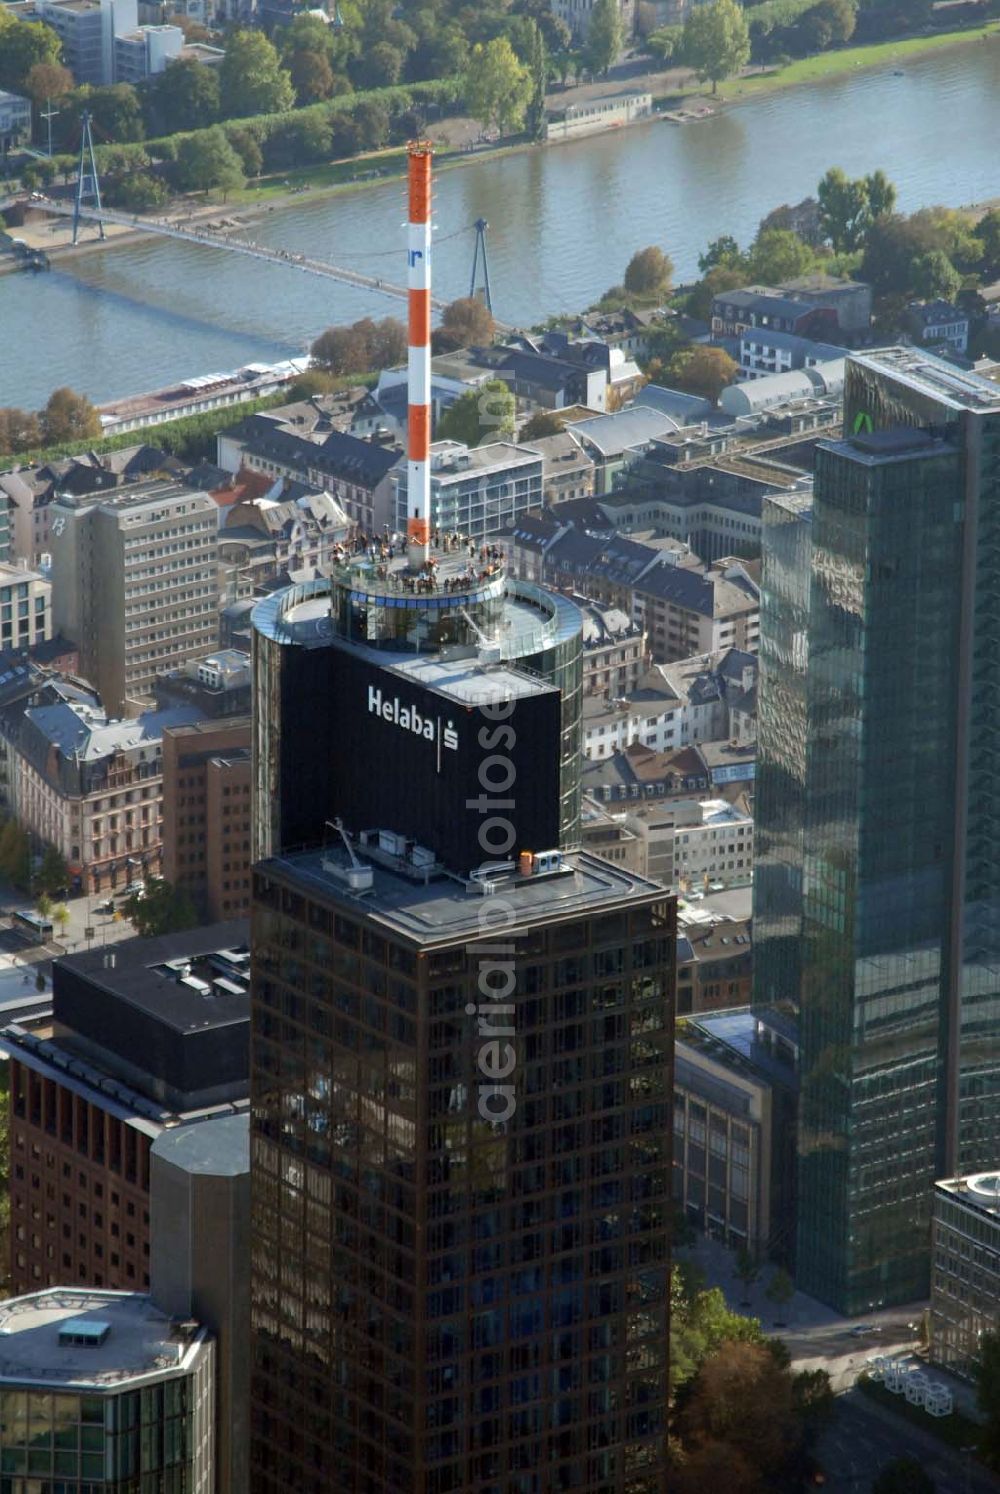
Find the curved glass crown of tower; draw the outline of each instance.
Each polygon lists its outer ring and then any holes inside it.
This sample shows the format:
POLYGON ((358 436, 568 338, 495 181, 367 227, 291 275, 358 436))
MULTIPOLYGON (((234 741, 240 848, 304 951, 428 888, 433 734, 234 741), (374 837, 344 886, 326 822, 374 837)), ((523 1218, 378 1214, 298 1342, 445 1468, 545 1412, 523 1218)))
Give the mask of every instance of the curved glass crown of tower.
POLYGON ((432 566, 415 574, 401 555, 387 562, 364 552, 344 560, 329 577, 294 585, 259 602, 252 615, 256 713, 254 727, 255 854, 260 858, 286 848, 289 843, 280 792, 293 760, 321 751, 323 736, 337 728, 337 691, 331 692, 328 656, 345 651, 385 669, 420 654, 450 662, 466 659, 471 667, 514 666, 560 691, 559 796, 560 843, 565 847, 579 843, 582 730, 582 619, 576 606, 566 598, 507 575, 497 550, 465 544, 460 549, 436 550, 432 566))

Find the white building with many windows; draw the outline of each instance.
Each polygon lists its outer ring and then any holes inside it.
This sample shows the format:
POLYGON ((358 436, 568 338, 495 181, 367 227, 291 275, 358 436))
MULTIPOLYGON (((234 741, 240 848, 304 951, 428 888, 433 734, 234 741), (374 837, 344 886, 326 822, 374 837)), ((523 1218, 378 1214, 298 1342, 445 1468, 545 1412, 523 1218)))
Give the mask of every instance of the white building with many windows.
POLYGON ((731 885, 750 882, 753 860, 753 820, 743 807, 720 799, 704 800, 700 805, 701 817, 699 822, 676 827, 674 836, 675 878, 679 884, 695 891, 704 883, 721 882, 731 885))
POLYGON ((52 588, 50 582, 39 573, 21 565, 0 564, 0 650, 24 649, 52 639, 52 588))

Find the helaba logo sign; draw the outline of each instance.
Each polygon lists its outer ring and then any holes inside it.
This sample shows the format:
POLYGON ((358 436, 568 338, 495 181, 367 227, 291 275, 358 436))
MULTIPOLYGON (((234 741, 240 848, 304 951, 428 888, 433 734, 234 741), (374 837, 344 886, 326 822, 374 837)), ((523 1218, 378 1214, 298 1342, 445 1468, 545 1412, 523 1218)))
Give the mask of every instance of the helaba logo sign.
POLYGON ((854 435, 865 433, 873 433, 873 422, 871 417, 867 412, 859 411, 854 418, 852 430, 854 435))
POLYGON ((451 750, 458 750, 458 735, 450 720, 442 727, 440 718, 424 716, 414 707, 401 704, 399 698, 385 696, 379 687, 368 685, 368 711, 397 726, 434 743, 440 739, 441 745, 451 750))

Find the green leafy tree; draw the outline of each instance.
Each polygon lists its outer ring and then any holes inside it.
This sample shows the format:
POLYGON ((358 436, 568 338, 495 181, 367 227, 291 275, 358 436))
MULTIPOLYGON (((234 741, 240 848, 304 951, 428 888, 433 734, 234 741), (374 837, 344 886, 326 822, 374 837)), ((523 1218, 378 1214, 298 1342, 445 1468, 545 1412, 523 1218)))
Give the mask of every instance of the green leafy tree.
POLYGON ((869 220, 869 208, 867 184, 864 178, 850 179, 840 167, 830 169, 820 181, 817 192, 822 230, 837 253, 853 252, 861 246, 869 220))
POLYGON ((113 193, 105 192, 109 204, 120 207, 134 214, 149 214, 166 205, 170 194, 164 182, 158 177, 146 171, 136 171, 128 174, 116 182, 113 193))
POLYGON ((43 438, 47 445, 99 436, 101 432, 100 418, 93 404, 85 397, 65 386, 53 391, 40 417, 43 438))
POLYGON ((913 261, 912 284, 917 297, 930 300, 940 299, 952 302, 962 287, 962 278, 946 254, 940 250, 933 250, 913 261))
POLYGON ((44 852, 35 879, 35 884, 41 893, 55 896, 68 887, 69 873, 65 858, 55 846, 47 846, 44 852))
POLYGON ((51 916, 53 923, 61 936, 65 935, 66 928, 70 921, 71 916, 68 907, 63 903, 59 903, 54 906, 52 910, 51 916))
POLYGON ((150 133, 156 135, 188 132, 208 127, 217 122, 220 116, 220 83, 218 70, 190 59, 180 58, 169 63, 163 71, 148 81, 145 92, 145 107, 147 123, 150 133))
MULTIPOLYGON (((980 1340, 976 1376, 977 1404, 986 1421, 980 1444, 980 1451, 991 1468, 1000 1470, 1000 1332, 986 1332, 980 1340)), ((0 838, 0 855, 3 848, 0 838)))
POLYGON ((0 873, 16 887, 24 891, 28 890, 31 878, 31 865, 30 842, 28 835, 14 820, 8 820, 0 831, 0 873))
POLYGON ((183 138, 179 143, 174 172, 177 183, 181 190, 206 192, 214 188, 222 190, 224 194, 243 186, 245 180, 241 161, 220 126, 215 126, 183 138))
POLYGON ((521 428, 519 438, 520 442, 528 442, 561 433, 565 428, 564 421, 557 411, 540 410, 535 412, 521 428))
POLYGON ((49 187, 56 179, 58 175, 58 169, 54 161, 46 159, 36 159, 21 169, 21 175, 22 185, 29 190, 35 190, 41 187, 49 187))
POLYGON ((298 376, 288 388, 287 399, 289 403, 294 403, 309 400, 329 394, 338 387, 339 381, 337 377, 320 369, 308 369, 298 376))
POLYGON ((646 334, 646 350, 643 358, 639 359, 648 377, 658 379, 662 374, 663 368, 680 348, 685 345, 687 341, 677 318, 671 318, 651 327, 646 334))
POLYGON ((737 1251, 733 1274, 741 1282, 745 1295, 751 1287, 759 1277, 760 1269, 758 1258, 744 1245, 737 1251))
POLYGON ((399 81, 405 61, 405 54, 403 50, 387 41, 378 41, 358 59, 353 72, 353 76, 358 86, 365 89, 374 89, 393 86, 399 81))
POLYGON ((730 235, 723 235, 710 243, 698 259, 699 269, 703 275, 720 265, 732 267, 743 271, 746 267, 746 260, 736 240, 730 235))
POLYGON ((750 252, 748 271, 752 280, 774 285, 807 273, 815 265, 816 257, 812 249, 796 234, 788 230, 770 229, 758 234, 750 252))
POLYGON ((780 1268, 774 1272, 765 1294, 768 1300, 773 1303, 779 1313, 784 1309, 793 1298, 795 1289, 793 1281, 786 1270, 780 1268))
POLYGON ((686 309, 690 316, 706 321, 710 318, 712 300, 726 291, 744 286, 749 282, 746 268, 721 264, 715 266, 706 273, 701 281, 697 283, 687 297, 686 309))
POLYGON ((991 277, 1000 271, 1000 209, 993 208, 980 219, 975 228, 975 236, 982 245, 982 268, 985 275, 991 277))
POLYGON ((699 344, 679 351, 672 357, 664 372, 664 377, 668 385, 716 402, 723 389, 735 378, 739 366, 723 349, 699 344))
POLYGON ((298 104, 307 105, 330 97, 333 91, 334 75, 329 59, 324 52, 300 50, 293 53, 289 62, 289 71, 298 104))
POLYGON ((955 266, 963 272, 972 272, 981 266, 984 252, 982 240, 978 239, 965 214, 944 206, 938 205, 920 209, 909 217, 911 228, 927 252, 938 249, 945 253, 955 266))
POLYGON ((879 169, 865 178, 869 222, 894 213, 897 196, 896 188, 883 170, 879 169))
POLYGON ((264 140, 263 151, 265 168, 270 171, 286 170, 295 166, 329 159, 332 147, 332 131, 329 121, 320 113, 310 111, 289 114, 264 140))
POLYGON ((470 447, 509 437, 515 426, 515 399, 508 386, 503 380, 493 379, 459 397, 440 417, 435 432, 435 440, 453 440, 470 447))
POLYGON ((630 260, 625 272, 624 287, 629 294, 640 297, 664 297, 670 292, 674 266, 669 257, 657 246, 653 245, 637 251, 630 260))
POLYGON ((433 334, 433 344, 435 352, 451 351, 463 347, 491 345, 495 334, 495 324, 491 313, 479 297, 462 297, 448 304, 442 312, 440 324, 433 334))
POLYGON ((928 250, 925 237, 912 221, 900 215, 892 214, 873 223, 867 235, 860 270, 861 277, 872 285, 877 295, 885 297, 889 295, 906 298, 916 294, 913 283, 913 269, 917 259, 928 250))
POLYGON ((36 898, 35 906, 36 910, 40 917, 45 918, 49 918, 52 912, 53 906, 52 900, 46 891, 41 891, 36 898))
POLYGON ((37 64, 58 64, 61 56, 61 41, 55 30, 43 22, 17 20, 3 7, 0 11, 0 89, 25 94, 27 78, 37 64))
POLYGON ((624 37, 619 0, 598 0, 593 9, 587 32, 584 54, 585 65, 592 74, 607 74, 610 68, 617 60, 622 50, 624 37))
POLYGON ((379 149, 387 143, 391 126, 389 114, 384 104, 372 99, 361 99, 353 110, 353 119, 359 135, 361 149, 370 150, 379 149))
POLYGON ((152 937, 186 930, 197 926, 198 916, 190 894, 162 880, 156 880, 147 884, 143 893, 131 896, 123 905, 123 913, 131 920, 140 937, 152 937))
POLYGON ((711 81, 713 93, 717 92, 718 82, 737 74, 750 60, 750 45, 748 25, 742 7, 733 0, 711 0, 711 3, 697 5, 689 13, 684 25, 683 38, 683 58, 697 73, 701 81, 711 81))
POLYGON ((799 29, 802 40, 808 50, 821 51, 833 45, 845 43, 853 35, 856 24, 856 6, 853 0, 822 0, 803 13, 799 24, 799 29))
POLYGON ((546 46, 541 29, 536 21, 530 19, 531 35, 530 53, 527 60, 530 71, 532 87, 531 97, 526 113, 526 130, 531 139, 538 140, 544 138, 546 117, 545 102, 548 77, 548 58, 546 46))
POLYGON ((683 27, 676 25, 668 25, 654 29, 646 39, 644 50, 660 64, 664 64, 672 60, 677 55, 682 53, 683 45, 683 27))
POLYGON ((263 153, 256 137, 249 129, 229 128, 226 132, 229 142, 239 159, 246 177, 251 178, 259 177, 263 169, 263 153))
POLYGON ((871 1484, 871 1494, 935 1494, 936 1484, 917 1459, 904 1456, 893 1459, 882 1468, 871 1484))
POLYGON ((324 55, 332 64, 335 37, 342 28, 333 28, 319 15, 311 11, 296 14, 287 26, 281 28, 275 33, 274 42, 285 65, 289 66, 292 58, 297 52, 308 51, 324 55))
POLYGON ((81 85, 64 98, 54 128, 57 139, 64 148, 77 150, 82 134, 82 117, 85 111, 90 113, 95 143, 99 145, 120 145, 141 141, 145 135, 145 125, 137 92, 129 83, 105 86, 81 85))
POLYGON ((555 52, 569 45, 571 37, 569 28, 565 21, 553 13, 547 0, 514 0, 511 10, 511 14, 531 17, 541 30, 546 49, 550 52, 555 52))
MULTIPOLYGON (((455 77, 464 73, 467 68, 470 48, 468 40, 460 26, 453 22, 442 25, 428 24, 420 29, 416 46, 408 61, 408 77, 419 79, 455 77)), ((417 22, 429 12, 420 11, 414 18, 417 22)))
POLYGON ((464 90, 466 106, 471 115, 486 127, 494 126, 502 131, 521 126, 532 91, 532 80, 529 70, 517 58, 506 37, 499 37, 484 45, 478 43, 472 50, 465 78, 464 90))
POLYGON ((220 95, 222 111, 225 117, 236 117, 283 112, 291 108, 294 101, 294 91, 287 71, 283 68, 277 51, 272 42, 260 31, 240 29, 230 34, 226 42, 225 55, 219 69, 220 95))
POLYGON ((135 88, 126 82, 111 85, 94 87, 86 101, 86 106, 90 111, 96 139, 121 144, 140 141, 146 136, 139 97, 135 88))
POLYGON ((689 1382, 696 1374, 702 1363, 724 1343, 732 1341, 760 1342, 763 1337, 759 1320, 738 1313, 729 1308, 719 1288, 694 1292, 685 1289, 680 1269, 674 1266, 671 1280, 671 1330, 670 1381, 672 1389, 677 1390, 689 1382))

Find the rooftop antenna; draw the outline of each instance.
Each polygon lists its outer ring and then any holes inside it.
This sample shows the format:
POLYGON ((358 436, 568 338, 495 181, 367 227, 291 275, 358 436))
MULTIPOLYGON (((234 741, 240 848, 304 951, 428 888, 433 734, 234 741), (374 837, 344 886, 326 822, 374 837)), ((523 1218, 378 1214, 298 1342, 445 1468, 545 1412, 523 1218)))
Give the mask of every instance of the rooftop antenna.
POLYGON ((52 127, 52 119, 59 116, 60 111, 52 109, 50 98, 46 98, 46 110, 40 113, 39 117, 45 120, 47 125, 47 154, 50 160, 53 154, 52 127))
POLYGON ((407 549, 410 570, 421 571, 428 562, 430 551, 431 484, 429 451, 431 428, 431 219, 433 146, 426 140, 414 140, 408 145, 408 390, 407 549))
POLYGON ((77 245, 82 213, 85 207, 85 198, 91 198, 96 210, 100 240, 105 238, 99 180, 93 144, 90 112, 85 110, 81 116, 81 145, 77 187, 74 204, 72 244, 77 245))
POLYGON ((486 232, 489 226, 487 220, 479 217, 473 225, 476 233, 476 238, 470 283, 470 298, 480 297, 491 315, 493 310, 486 242, 486 232), (480 251, 482 256, 482 264, 483 284, 477 288, 476 282, 480 256, 480 251))

